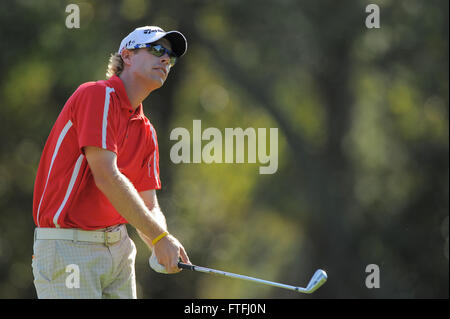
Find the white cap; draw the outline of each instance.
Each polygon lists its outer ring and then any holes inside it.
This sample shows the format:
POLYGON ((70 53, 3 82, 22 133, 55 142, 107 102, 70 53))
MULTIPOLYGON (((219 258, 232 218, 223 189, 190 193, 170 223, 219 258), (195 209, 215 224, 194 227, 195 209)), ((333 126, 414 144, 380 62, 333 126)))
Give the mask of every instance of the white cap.
POLYGON ((187 41, 183 34, 178 31, 172 31, 166 32, 158 26, 145 26, 137 28, 124 38, 121 43, 118 51, 119 55, 123 49, 136 49, 146 47, 146 44, 152 43, 164 37, 171 43, 172 47, 172 51, 179 57, 185 54, 187 47, 187 41))

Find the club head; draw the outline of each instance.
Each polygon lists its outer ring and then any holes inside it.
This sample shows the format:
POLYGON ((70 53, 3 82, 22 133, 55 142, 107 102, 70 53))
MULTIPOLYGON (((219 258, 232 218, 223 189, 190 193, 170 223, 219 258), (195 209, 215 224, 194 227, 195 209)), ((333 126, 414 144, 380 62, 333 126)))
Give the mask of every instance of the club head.
POLYGON ((325 271, 320 269, 316 271, 308 284, 306 288, 306 292, 308 293, 312 293, 320 287, 325 283, 327 279, 327 275, 325 271))

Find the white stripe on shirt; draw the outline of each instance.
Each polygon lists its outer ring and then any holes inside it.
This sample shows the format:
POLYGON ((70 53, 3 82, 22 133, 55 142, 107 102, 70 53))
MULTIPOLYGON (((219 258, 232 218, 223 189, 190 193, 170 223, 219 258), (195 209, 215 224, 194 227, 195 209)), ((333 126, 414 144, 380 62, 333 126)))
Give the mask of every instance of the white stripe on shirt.
POLYGON ((69 120, 66 124, 58 137, 55 149, 53 153, 48 174, 43 193, 42 194, 39 204, 37 212, 37 221, 38 227, 40 227, 39 216, 40 212, 40 208, 45 194, 46 189, 52 169, 54 162, 59 150, 60 146, 66 135, 68 131, 71 127, 73 123, 69 120))
POLYGON ((106 141, 107 135, 108 114, 109 110, 110 98, 110 93, 115 91, 113 90, 115 89, 108 87, 106 87, 105 100, 103 116, 102 129, 102 147, 103 149, 107 149, 106 141))
POLYGON ((60 206, 53 219, 53 223, 55 224, 55 227, 59 228, 58 219, 73 189, 73 187, 78 176, 82 162, 83 162, 84 155, 80 155, 77 160, 67 189, 66 192, 65 196, 61 205, 60 206))
POLYGON ((157 186, 159 189, 160 185, 157 170, 156 160, 157 160, 156 155, 157 149, 156 132, 155 134, 154 129, 151 125, 152 138, 154 143, 155 151, 154 149, 153 164, 154 174, 156 181, 157 186))

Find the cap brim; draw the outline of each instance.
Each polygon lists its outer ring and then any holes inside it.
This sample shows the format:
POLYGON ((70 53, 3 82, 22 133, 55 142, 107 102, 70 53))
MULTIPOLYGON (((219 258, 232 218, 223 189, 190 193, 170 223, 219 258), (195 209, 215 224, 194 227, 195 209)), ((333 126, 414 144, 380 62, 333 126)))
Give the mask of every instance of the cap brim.
POLYGON ((177 31, 169 31, 162 37, 165 38, 170 42, 172 47, 172 51, 179 57, 183 56, 187 50, 187 41, 183 34, 177 31))

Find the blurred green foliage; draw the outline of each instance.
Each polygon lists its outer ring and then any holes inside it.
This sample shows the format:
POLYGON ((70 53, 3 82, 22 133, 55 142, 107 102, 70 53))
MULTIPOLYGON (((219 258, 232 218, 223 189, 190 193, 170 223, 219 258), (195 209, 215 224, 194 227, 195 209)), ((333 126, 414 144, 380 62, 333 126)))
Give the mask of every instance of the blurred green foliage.
MULTIPOLYGON (((144 101, 144 110, 158 131, 163 189, 158 193, 160 204, 167 217, 169 228, 181 241, 195 264, 302 286, 317 267, 327 269, 330 280, 314 297, 322 298, 448 298, 449 225, 448 114, 448 0, 305 1, 169 0, 162 2, 138 0, 108 1, 83 1, 20 0, 0 2, 0 64, 3 75, 0 79, 0 298, 35 298, 31 265, 33 235, 32 204, 33 184, 42 149, 52 126, 66 100, 82 82, 104 79, 109 55, 116 51, 121 39, 137 26, 158 25, 166 30, 178 29, 188 37, 188 53, 172 71, 166 85, 144 101), (202 119, 202 128, 216 127, 223 132, 228 127, 279 128, 278 171, 272 175, 259 175, 258 164, 174 164, 170 161, 170 131, 178 126, 192 130, 193 119, 202 119), (378 4, 381 11, 381 29, 367 29, 365 7, 370 3, 378 4), (67 29, 65 6, 71 3, 80 5, 81 29, 67 29), (380 265, 381 289, 367 289, 365 267, 369 264, 380 265)), ((278 289, 240 281, 186 272, 170 276, 154 273, 148 266, 149 251, 130 227, 138 249, 136 266, 139 298, 309 298, 278 289)))

